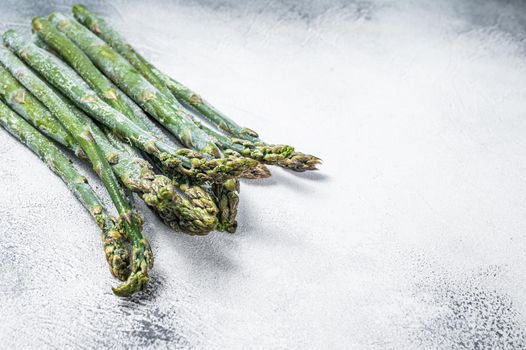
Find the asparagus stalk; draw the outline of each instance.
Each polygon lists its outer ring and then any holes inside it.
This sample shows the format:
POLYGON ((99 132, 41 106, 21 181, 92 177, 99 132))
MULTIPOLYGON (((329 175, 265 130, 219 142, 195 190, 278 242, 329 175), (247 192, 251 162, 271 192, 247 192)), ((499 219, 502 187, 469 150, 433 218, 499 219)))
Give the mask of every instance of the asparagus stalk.
MULTIPOLYGON (((198 188, 191 187, 184 191, 185 196, 180 195, 177 191, 177 183, 163 176, 155 175, 150 164, 132 151, 126 151, 122 148, 126 146, 120 142, 121 149, 115 146, 118 140, 109 141, 104 133, 89 118, 55 90, 47 85, 36 91, 39 95, 46 94, 55 94, 62 99, 66 112, 74 114, 84 125, 89 127, 94 137, 107 159, 112 161, 112 169, 127 189, 138 193, 141 197, 163 220, 170 227, 192 234, 206 234, 213 230, 217 221, 215 217, 217 209, 211 197, 198 188)), ((4 65, 0 67, 0 79, 4 82, 4 86, 10 86, 10 90, 4 89, 4 93, 0 92, 0 96, 4 96, 7 91, 22 91, 28 100, 34 101, 39 108, 35 108, 28 104, 14 104, 23 116, 32 115, 31 122, 35 125, 41 124, 46 129, 48 122, 56 122, 64 133, 69 134, 48 109, 44 106, 10 74, 17 76, 19 80, 27 86, 37 88, 34 84, 35 74, 12 53, 0 46, 0 62, 4 65), (42 115, 48 115, 49 120, 41 119, 42 115), (8 68, 9 72, 4 67, 8 68)), ((59 139, 60 134, 49 132, 49 136, 54 139, 59 139)))
POLYGON ((141 55, 121 36, 109 26, 105 20, 81 5, 75 5, 72 10, 76 19, 105 41, 132 64, 148 81, 163 92, 169 91, 178 99, 188 104, 220 129, 229 134, 237 137, 224 146, 235 150, 246 157, 251 157, 267 164, 273 164, 301 172, 307 170, 315 170, 320 161, 317 157, 294 151, 293 147, 285 145, 270 145, 260 140, 256 132, 248 128, 240 126, 203 99, 196 93, 176 80, 162 73, 141 55), (242 150, 239 145, 243 146, 242 150))
POLYGON ((257 162, 244 158, 224 158, 210 159, 197 152, 186 149, 176 149, 160 140, 131 121, 121 113, 112 108, 97 96, 78 75, 56 57, 33 44, 26 41, 14 31, 10 30, 3 34, 5 44, 29 65, 56 88, 71 99, 78 106, 95 119, 126 139, 145 152, 159 159, 166 167, 182 174, 196 179, 200 181, 209 181, 221 183, 228 179, 242 175, 255 166, 257 162))
POLYGON ((125 243, 125 239, 119 227, 108 213, 99 198, 87 182, 86 178, 80 174, 70 161, 53 143, 2 102, 0 102, 0 123, 6 130, 30 149, 53 171, 61 178, 76 197, 91 215, 101 230, 101 237, 103 244, 105 256, 110 268, 111 273, 116 277, 125 281, 129 274, 128 266, 129 258, 125 243))
POLYGON ((177 105, 171 95, 165 95, 140 74, 129 62, 110 47, 106 43, 76 21, 59 13, 54 13, 49 16, 50 21, 71 40, 82 49, 98 68, 102 71, 129 96, 170 131, 186 146, 217 157, 221 155, 220 151, 207 134, 196 126, 185 111, 177 105))
POLYGON ((140 55, 115 31, 108 25, 106 21, 99 16, 93 13, 81 4, 73 5, 72 11, 76 20, 85 26, 102 39, 118 52, 126 59, 149 81, 161 91, 167 95, 171 94, 170 90, 164 85, 162 80, 152 70, 152 65, 140 55))
MULTIPOLYGON (((165 224, 173 229, 192 235, 206 235, 216 227, 218 219, 216 217, 218 210, 211 195, 205 192, 199 185, 182 185, 163 175, 156 175, 152 170, 152 165, 147 161, 132 147, 118 138, 106 128, 104 132, 107 138, 114 148, 119 150, 119 162, 113 166, 114 171, 121 179, 126 188, 139 194, 142 200, 157 213, 165 224)), ((92 129, 98 129, 85 114, 86 123, 92 123, 92 129)), ((76 108, 71 105, 72 110, 76 108)))
MULTIPOLYGON (((113 107, 128 117, 138 125, 160 139, 167 143, 172 143, 163 133, 160 129, 134 102, 111 83, 107 77, 102 74, 81 49, 77 46, 62 33, 55 28, 48 20, 36 17, 32 21, 33 31, 37 33, 37 37, 40 41, 37 45, 55 53, 64 59, 90 86, 100 97, 113 107)), ((261 178, 270 176, 270 172, 263 164, 259 164, 249 173, 245 174, 245 177, 254 178, 261 178)), ((238 149, 244 150, 244 147, 238 147, 238 149)), ((213 137, 215 135, 206 132, 213 137)), ((228 143, 230 139, 225 137, 228 143)), ((228 148, 222 147, 223 151, 228 148)))
POLYGON ((63 99, 52 91, 49 86, 31 71, 27 69, 23 71, 19 71, 16 75, 23 85, 39 99, 60 121, 64 127, 75 139, 79 143, 91 162, 94 170, 101 179, 105 186, 119 214, 123 228, 132 245, 131 273, 126 281, 118 287, 113 289, 115 294, 122 296, 128 296, 145 288, 148 281, 148 269, 153 263, 153 256, 148 242, 143 236, 141 231, 142 219, 139 214, 135 212, 119 185, 118 181, 100 147, 95 140, 90 125, 85 124, 78 114, 71 112, 68 106, 63 99))

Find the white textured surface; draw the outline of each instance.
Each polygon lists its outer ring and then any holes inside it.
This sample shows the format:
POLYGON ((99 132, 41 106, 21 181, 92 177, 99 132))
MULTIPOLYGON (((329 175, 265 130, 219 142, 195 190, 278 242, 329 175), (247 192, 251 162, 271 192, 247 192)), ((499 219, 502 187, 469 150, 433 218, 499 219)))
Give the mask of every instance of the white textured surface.
MULTIPOLYGON (((145 207, 145 234, 150 237, 156 258, 149 290, 131 300, 118 299, 109 288, 116 284, 105 267, 97 228, 64 186, 36 157, 0 130, 0 301, 0 342, 2 348, 113 348, 147 346, 165 348, 411 349, 510 348, 525 347, 526 234, 526 66, 524 44, 525 6, 518 2, 449 1, 303 2, 281 1, 257 2, 149 2, 143 5, 119 2, 114 7, 95 2, 94 9, 107 15, 112 24, 164 70, 196 89, 221 109, 273 142, 288 142, 325 160, 320 172, 300 175, 275 169, 271 180, 243 183, 239 233, 233 236, 215 233, 205 238, 171 233, 145 207)), ((0 13, 2 27, 29 28, 30 17, 54 10, 68 11, 67 1, 39 5, 4 0, 0 13)))

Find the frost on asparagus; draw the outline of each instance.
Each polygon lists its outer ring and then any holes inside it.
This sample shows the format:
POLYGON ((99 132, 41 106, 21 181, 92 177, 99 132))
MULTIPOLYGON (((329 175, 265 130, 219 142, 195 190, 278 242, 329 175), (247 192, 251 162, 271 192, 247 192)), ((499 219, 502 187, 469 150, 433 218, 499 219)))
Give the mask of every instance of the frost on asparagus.
MULTIPOLYGON (((80 49, 63 34, 56 29, 45 19, 35 18, 32 23, 33 29, 41 39, 70 64, 78 74, 84 78, 97 93, 100 98, 141 126, 146 129, 156 131, 157 136, 160 132, 144 113, 103 75, 80 49)), ((216 220, 214 214, 216 210, 213 204, 202 204, 208 201, 202 194, 199 201, 193 195, 192 200, 197 203, 196 207, 187 199, 179 195, 173 182, 163 176, 151 176, 143 181, 144 185, 148 190, 142 189, 144 193, 142 197, 148 205, 154 207, 165 222, 173 228, 195 234, 202 234, 210 232, 215 226, 216 220)), ((196 187, 193 192, 200 192, 196 187)), ((129 177, 123 180, 128 183, 129 177)))

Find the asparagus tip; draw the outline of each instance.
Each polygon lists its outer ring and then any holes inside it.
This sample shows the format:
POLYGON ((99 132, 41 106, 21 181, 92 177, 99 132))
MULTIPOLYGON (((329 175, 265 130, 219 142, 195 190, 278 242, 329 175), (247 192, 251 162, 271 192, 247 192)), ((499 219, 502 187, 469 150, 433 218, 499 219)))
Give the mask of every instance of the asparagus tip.
POLYGON ((129 256, 128 252, 126 248, 122 243, 122 234, 118 230, 114 229, 110 229, 104 236, 104 241, 103 241, 105 256, 110 268, 110 272, 117 278, 121 280, 126 280, 130 272, 128 268, 129 260, 129 256))
POLYGON ((251 179, 259 179, 271 177, 271 173, 267 166, 261 163, 260 163, 249 172, 243 175, 244 178, 251 179))
POLYGON ((201 153, 186 149, 179 149, 176 154, 164 153, 160 153, 160 161, 168 168, 178 171, 187 176, 194 177, 199 180, 206 181, 210 181, 214 183, 222 183, 229 179, 236 178, 250 172, 255 167, 260 163, 258 161, 250 158, 239 156, 239 154, 229 154, 225 153, 224 157, 220 158, 210 158, 204 157, 201 153), (183 165, 179 157, 183 156, 187 158, 190 166, 183 165))
POLYGON ((13 37, 15 35, 17 35, 16 31, 13 29, 8 29, 8 30, 4 32, 2 36, 4 41, 4 43, 8 44, 9 39, 13 37))
POLYGON ((149 280, 148 276, 144 271, 139 271, 131 274, 126 280, 126 281, 115 288, 112 288, 113 293, 118 296, 124 297, 128 297, 137 292, 144 290, 149 280))
POLYGON ((216 177, 216 181, 223 182, 227 179, 238 177, 250 173, 254 168, 258 166, 259 162, 253 159, 244 157, 237 157, 227 156, 227 157, 208 160, 208 166, 213 168, 209 173, 212 178, 216 177))
POLYGON ((189 234, 205 235, 212 231, 215 227, 217 223, 216 215, 218 210, 211 197, 203 190, 197 186, 180 186, 181 191, 183 191, 187 198, 185 198, 178 193, 176 188, 177 184, 165 176, 158 175, 151 183, 150 189, 148 193, 144 193, 142 197, 147 204, 154 209, 161 218, 167 225, 176 230, 181 230, 189 234))
POLYGON ((34 33, 39 32, 42 28, 42 22, 40 17, 34 17, 31 22, 32 26, 32 30, 34 33))
POLYGON ((312 155, 310 155, 298 152, 294 152, 290 157, 283 159, 278 162, 279 165, 297 172, 301 172, 314 170, 318 170, 317 165, 321 163, 321 159, 312 155))
POLYGON ((231 179, 222 184, 214 184, 214 190, 218 199, 218 206, 219 212, 218 216, 219 222, 217 228, 218 231, 222 232, 235 233, 238 225, 236 218, 237 216, 237 210, 239 202, 239 194, 240 188, 239 186, 240 182, 236 179, 231 179))
POLYGON ((218 209, 211 196, 199 186, 186 186, 184 185, 179 187, 184 193, 187 198, 181 198, 179 205, 182 220, 179 225, 190 234, 205 235, 211 232, 218 225, 218 219, 217 217, 218 209))

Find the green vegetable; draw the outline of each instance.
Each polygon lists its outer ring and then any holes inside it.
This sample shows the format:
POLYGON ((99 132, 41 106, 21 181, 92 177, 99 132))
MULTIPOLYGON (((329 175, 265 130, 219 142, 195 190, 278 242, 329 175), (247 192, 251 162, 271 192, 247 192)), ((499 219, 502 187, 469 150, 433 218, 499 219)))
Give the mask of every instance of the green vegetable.
POLYGON ((183 175, 202 181, 209 181, 221 183, 231 178, 239 176, 247 172, 258 164, 254 160, 243 158, 224 158, 210 159, 197 152, 186 149, 176 149, 157 138, 138 126, 121 113, 117 111, 100 99, 78 75, 56 57, 32 43, 26 41, 15 32, 11 30, 3 34, 5 44, 51 84, 74 102, 78 106, 95 119, 109 128, 115 133, 120 135, 139 149, 158 158, 160 162, 168 168, 183 175))
POLYGON ((177 83, 177 88, 175 89, 166 86, 163 77, 160 77, 154 66, 138 53, 119 34, 110 27, 104 19, 90 11, 82 5, 78 4, 72 8, 73 15, 76 19, 105 41, 125 58, 142 74, 154 85, 161 90, 176 92, 174 95, 184 101, 192 101, 192 105, 224 130, 232 134, 242 138, 253 138, 254 142, 258 136, 255 132, 247 128, 241 128, 236 123, 220 113, 194 93, 182 85, 177 83))
MULTIPOLYGON (((295 150, 291 146, 275 145, 266 145, 259 142, 255 143, 247 140, 229 137, 207 126, 194 118, 194 122, 215 139, 220 148, 225 151, 231 150, 238 153, 239 155, 251 158, 263 163, 271 165, 278 165, 288 160, 295 150)), ((266 177, 270 176, 270 172, 268 172, 268 176, 264 175, 260 177, 266 177)), ((265 168, 261 168, 261 171, 265 171, 265 168)))
MULTIPOLYGON (((115 108, 143 127, 157 136, 162 134, 146 115, 133 112, 128 103, 135 104, 127 98, 117 99, 119 90, 100 72, 80 49, 63 34, 56 29, 45 19, 35 18, 32 23, 34 31, 41 41, 40 45, 52 50, 63 57, 90 85, 98 94, 115 108)), ((217 212, 217 208, 209 194, 195 186, 185 186, 185 193, 192 201, 178 195, 173 184, 163 177, 157 176, 156 184, 166 184, 163 190, 157 192, 155 196, 150 188, 147 195, 142 198, 155 207, 167 210, 158 210, 159 214, 168 225, 175 229, 180 229, 188 233, 197 234, 205 234, 209 232, 215 227, 217 220, 212 215, 217 212), (171 209, 176 204, 179 214, 176 221, 171 209), (171 203, 165 199, 175 196, 179 197, 171 203)), ((137 153, 124 143, 113 136, 113 143, 133 154, 137 153)), ((108 138, 112 137, 111 132, 107 134, 108 138)), ((140 183, 152 183, 144 180, 140 183)), ((152 186, 153 190, 159 186, 152 186)))
POLYGON ((114 289, 114 293, 121 296, 128 296, 145 288, 148 281, 148 269, 153 263, 153 255, 147 241, 143 236, 141 231, 142 219, 138 213, 133 210, 131 205, 122 190, 103 152, 93 136, 93 131, 89 124, 84 123, 77 113, 73 113, 63 99, 59 96, 43 81, 34 73, 28 69, 24 71, 20 70, 15 75, 20 82, 52 112, 83 149, 90 161, 94 170, 101 179, 113 202, 120 217, 120 222, 132 246, 131 273, 126 281, 114 289))

